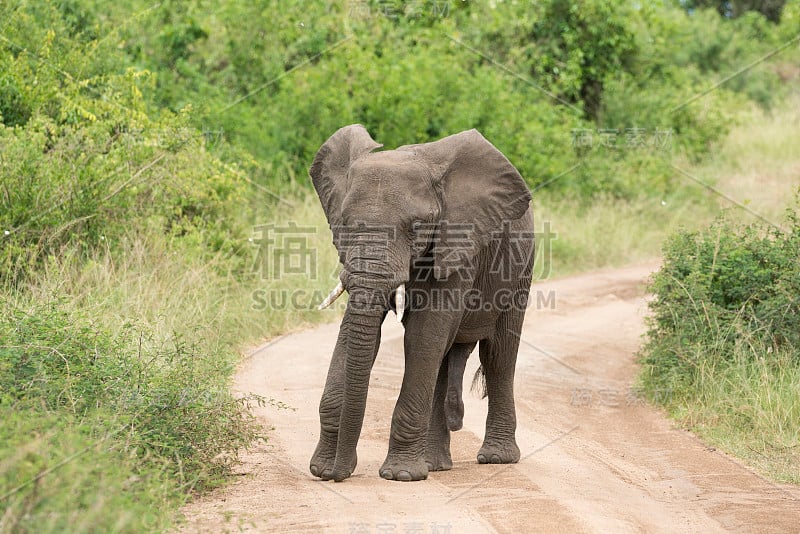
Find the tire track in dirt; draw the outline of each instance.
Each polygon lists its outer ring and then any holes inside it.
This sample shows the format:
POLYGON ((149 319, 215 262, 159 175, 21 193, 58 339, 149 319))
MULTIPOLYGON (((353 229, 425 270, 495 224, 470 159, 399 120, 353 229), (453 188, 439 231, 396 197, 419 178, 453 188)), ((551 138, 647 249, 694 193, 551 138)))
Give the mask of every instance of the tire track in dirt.
MULTIPOLYGON (((359 464, 353 477, 340 484, 319 481, 308 473, 308 463, 318 436, 317 408, 339 324, 329 324, 278 339, 253 352, 236 373, 235 391, 272 397, 293 406, 293 411, 264 407, 255 412, 271 428, 269 444, 258 445, 243 455, 239 481, 186 505, 184 532, 451 532, 795 532, 800 524, 800 490, 792 485, 773 484, 727 456, 704 445, 690 433, 674 427, 658 410, 644 404, 633 387, 636 373, 635 356, 644 327, 645 300, 644 281, 658 264, 648 264, 534 284, 535 291, 556 293, 556 309, 530 310, 523 330, 515 384, 518 415, 517 436, 523 459, 512 466, 477 465, 475 457, 483 436, 487 401, 465 393, 464 430, 452 434, 453 471, 432 473, 426 482, 414 483, 388 482, 377 476, 388 446, 390 420, 402 377, 402 327, 388 319, 384 325, 382 346, 373 371, 362 437, 358 447, 359 464)), ((471 378, 478 361, 473 353, 465 375, 471 378)))

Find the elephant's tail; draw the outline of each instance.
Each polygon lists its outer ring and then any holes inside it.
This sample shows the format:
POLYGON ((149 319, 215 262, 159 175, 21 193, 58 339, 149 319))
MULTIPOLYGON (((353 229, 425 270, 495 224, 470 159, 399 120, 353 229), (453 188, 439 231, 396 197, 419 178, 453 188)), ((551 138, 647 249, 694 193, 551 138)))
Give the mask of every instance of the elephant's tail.
POLYGON ((481 364, 476 371, 472 381, 471 391, 479 393, 482 399, 487 397, 487 393, 486 378, 484 369, 481 364))

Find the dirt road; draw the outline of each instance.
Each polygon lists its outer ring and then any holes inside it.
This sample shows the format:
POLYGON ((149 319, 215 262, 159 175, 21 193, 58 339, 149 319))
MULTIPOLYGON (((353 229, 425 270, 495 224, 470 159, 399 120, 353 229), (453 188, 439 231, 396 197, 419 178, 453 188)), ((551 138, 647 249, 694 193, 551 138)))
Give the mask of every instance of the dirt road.
MULTIPOLYGON (((280 338, 258 349, 241 367, 235 381, 236 389, 282 400, 295 410, 259 409, 258 414, 273 429, 269 443, 244 454, 241 480, 186 507, 186 532, 308 532, 411 533, 510 532, 800 532, 800 488, 770 483, 719 451, 709 448, 689 433, 676 428, 657 409, 644 405, 633 386, 636 370, 634 355, 644 329, 643 317, 646 310, 643 282, 656 265, 650 264, 535 284, 543 309, 529 311, 519 354, 516 383, 518 422, 517 438, 523 457, 518 465, 477 465, 475 456, 482 440, 487 404, 473 394, 466 394, 464 429, 452 435, 453 470, 430 474, 427 482, 407 483, 384 481, 377 474, 387 450, 390 419, 402 376, 402 328, 389 319, 384 326, 382 346, 375 365, 363 431, 358 450, 359 464, 353 477, 342 483, 321 482, 310 475, 307 466, 318 436, 317 408, 338 328, 335 323, 280 338)), ((466 371, 470 378, 478 363, 474 353, 466 371)))

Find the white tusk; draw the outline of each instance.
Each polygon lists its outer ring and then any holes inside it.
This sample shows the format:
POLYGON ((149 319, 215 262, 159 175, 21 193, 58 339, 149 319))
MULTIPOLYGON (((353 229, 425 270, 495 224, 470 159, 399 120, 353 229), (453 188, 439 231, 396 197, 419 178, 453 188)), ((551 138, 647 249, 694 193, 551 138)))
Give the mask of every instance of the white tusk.
POLYGON ((403 317, 405 309, 405 296, 406 298, 405 284, 401 284, 397 289, 395 295, 395 309, 398 322, 402 322, 403 317))
POLYGON ((318 307, 317 310, 322 310, 328 307, 336 300, 341 296, 344 291, 343 283, 340 280, 336 286, 318 307))

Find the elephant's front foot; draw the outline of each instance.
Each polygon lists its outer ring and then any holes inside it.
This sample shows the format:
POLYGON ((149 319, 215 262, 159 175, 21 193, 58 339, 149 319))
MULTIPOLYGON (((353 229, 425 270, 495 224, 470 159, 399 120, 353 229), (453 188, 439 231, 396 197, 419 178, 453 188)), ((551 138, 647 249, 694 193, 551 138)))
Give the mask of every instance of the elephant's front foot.
POLYGON ((427 478, 429 469, 425 460, 421 459, 412 461, 399 458, 393 458, 389 455, 379 471, 381 477, 388 480, 407 481, 413 481, 424 480, 427 478))
POLYGON ((502 464, 517 463, 520 459, 520 451, 515 441, 512 439, 508 441, 485 441, 477 455, 477 461, 481 464, 502 464))

